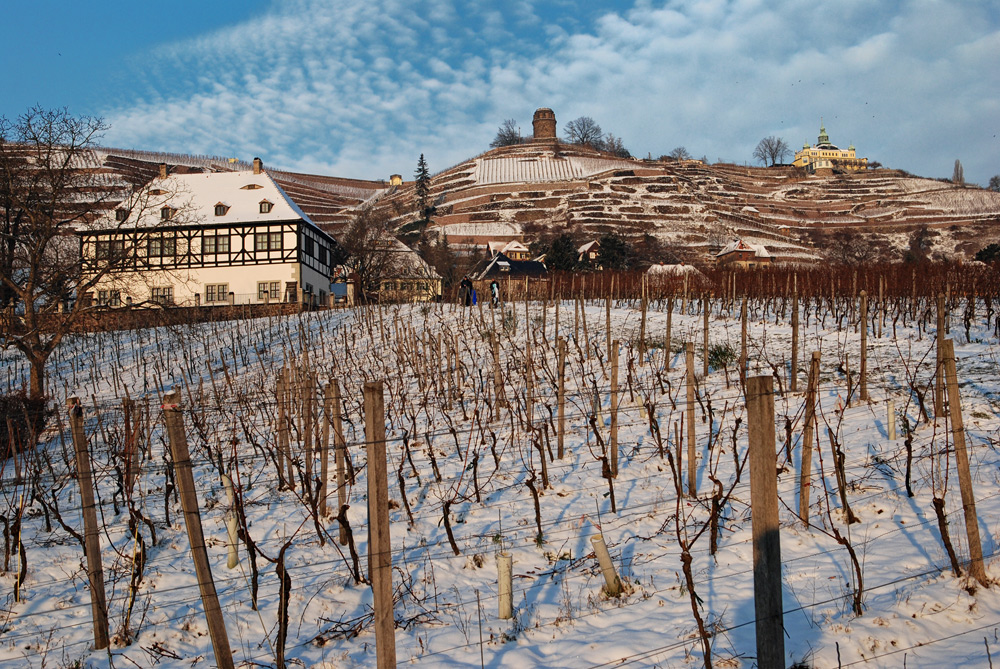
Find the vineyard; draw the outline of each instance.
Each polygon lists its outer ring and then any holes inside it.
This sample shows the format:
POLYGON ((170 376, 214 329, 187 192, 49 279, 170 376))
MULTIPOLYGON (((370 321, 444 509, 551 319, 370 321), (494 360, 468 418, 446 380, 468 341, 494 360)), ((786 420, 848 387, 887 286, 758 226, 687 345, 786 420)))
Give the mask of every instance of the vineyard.
MULTIPOLYGON (((818 667, 990 665, 1000 646, 997 547, 1000 398, 995 278, 959 268, 933 273, 780 273, 708 276, 712 292, 685 279, 657 286, 635 278, 552 281, 536 291, 507 284, 502 306, 394 305, 77 335, 67 338, 49 362, 47 388, 56 408, 33 449, 23 417, 8 415, 0 501, 4 549, 0 614, 0 667, 238 666, 369 667, 391 645, 396 663, 423 666, 768 666, 758 655, 762 580, 777 591, 780 666, 818 667), (762 539, 759 527, 760 480, 773 488, 775 526, 762 539), (780 542, 780 570, 754 569, 757 541, 780 542), (763 444, 774 467, 754 467, 763 444)), ((11 352, 2 352, 0 382, 9 394, 22 387, 28 368, 11 352)))

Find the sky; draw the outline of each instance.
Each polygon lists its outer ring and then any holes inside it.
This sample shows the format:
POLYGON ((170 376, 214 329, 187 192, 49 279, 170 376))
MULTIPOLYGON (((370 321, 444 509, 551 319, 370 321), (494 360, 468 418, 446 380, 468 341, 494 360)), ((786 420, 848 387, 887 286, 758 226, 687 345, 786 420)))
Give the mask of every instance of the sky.
POLYGON ((766 136, 782 137, 793 150, 816 141, 822 119, 833 144, 856 146, 859 155, 922 176, 951 178, 956 159, 962 162, 966 181, 985 185, 1000 169, 1000 12, 996 0, 884 0, 403 0, 180 0, 152 4, 111 0, 94 3, 37 0, 9 3, 2 11, 6 28, 0 47, 0 115, 13 119, 33 105, 68 108, 72 114, 101 116, 110 126, 102 141, 106 146, 263 160, 273 167, 356 178, 383 179, 396 172, 410 179, 422 152, 435 173, 484 152, 503 120, 513 118, 527 135, 535 108, 553 108, 561 136, 568 121, 588 115, 638 157, 659 156, 681 145, 699 159, 753 164, 753 148, 766 136))

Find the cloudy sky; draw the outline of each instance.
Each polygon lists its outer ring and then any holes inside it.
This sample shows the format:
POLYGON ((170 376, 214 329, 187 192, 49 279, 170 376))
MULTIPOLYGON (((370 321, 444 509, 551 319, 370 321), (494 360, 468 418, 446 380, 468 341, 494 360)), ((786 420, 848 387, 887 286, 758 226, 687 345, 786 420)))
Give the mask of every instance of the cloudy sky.
POLYGON ((996 0, 921 1, 885 0, 606 0, 175 0, 165 3, 106 0, 96 3, 37 0, 6 6, 0 114, 12 118, 35 104, 104 117, 111 126, 104 144, 121 147, 252 158, 283 168, 376 179, 398 171, 409 179, 421 152, 436 172, 485 150, 502 120, 513 117, 528 134, 534 108, 553 107, 561 130, 572 118, 590 116, 638 156, 659 155, 683 145, 696 157, 743 163, 763 136, 779 135, 794 149, 817 138, 821 116, 833 143, 856 146, 861 156, 928 177, 951 177, 955 159, 961 160, 967 180, 984 184, 1000 169, 1000 15, 996 0))

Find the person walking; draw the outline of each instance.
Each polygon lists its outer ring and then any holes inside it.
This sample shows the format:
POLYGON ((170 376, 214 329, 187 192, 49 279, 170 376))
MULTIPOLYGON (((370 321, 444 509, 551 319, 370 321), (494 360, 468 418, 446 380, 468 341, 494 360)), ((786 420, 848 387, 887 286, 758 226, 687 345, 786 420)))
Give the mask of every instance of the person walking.
POLYGON ((491 306, 494 308, 498 307, 500 302, 499 286, 497 281, 495 279, 490 282, 491 306))
POLYGON ((459 295, 460 303, 467 307, 472 306, 473 297, 473 285, 468 275, 465 275, 461 281, 459 295))

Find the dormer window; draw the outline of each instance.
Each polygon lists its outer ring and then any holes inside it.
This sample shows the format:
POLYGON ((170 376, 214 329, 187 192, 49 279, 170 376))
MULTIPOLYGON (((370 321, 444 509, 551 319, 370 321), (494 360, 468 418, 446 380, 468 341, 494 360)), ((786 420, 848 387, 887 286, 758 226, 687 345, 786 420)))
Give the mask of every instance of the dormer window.
POLYGON ((115 218, 116 222, 124 222, 128 217, 128 210, 121 208, 115 209, 115 218))
POLYGON ((165 221, 171 219, 175 211, 174 209, 168 206, 164 206, 160 211, 160 216, 161 220, 165 221))
POLYGON ((161 189, 155 188, 148 191, 148 194, 154 196, 162 195, 166 193, 167 192, 161 189))
POLYGON ((262 200, 259 204, 259 209, 260 213, 265 214, 270 213, 273 207, 273 203, 267 200, 262 200))
POLYGON ((224 216, 228 211, 230 207, 222 203, 217 203, 214 207, 214 212, 215 216, 224 216))
POLYGON ((255 183, 250 183, 241 187, 241 190, 252 190, 261 189, 264 187, 260 185, 255 183))

